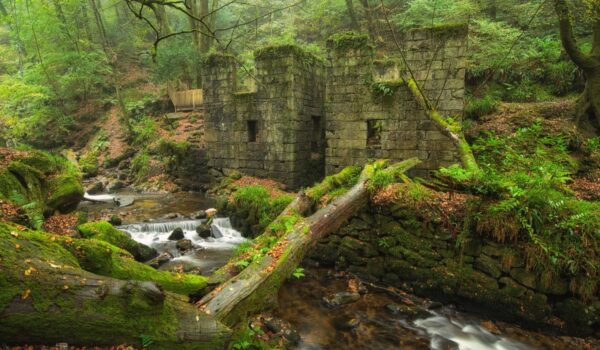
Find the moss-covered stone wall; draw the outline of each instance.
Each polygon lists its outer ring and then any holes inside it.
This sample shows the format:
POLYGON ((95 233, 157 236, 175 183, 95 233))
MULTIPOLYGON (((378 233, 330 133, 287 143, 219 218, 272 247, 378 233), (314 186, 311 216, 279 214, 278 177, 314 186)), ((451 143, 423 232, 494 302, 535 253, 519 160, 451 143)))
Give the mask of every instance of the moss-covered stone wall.
POLYGON ((456 153, 450 140, 439 132, 423 111, 419 110, 415 101, 407 87, 402 82, 402 77, 416 79, 423 91, 443 115, 461 118, 464 106, 464 84, 466 61, 467 30, 463 25, 462 30, 445 31, 435 28, 414 30, 402 35, 399 41, 408 65, 403 64, 395 47, 387 48, 396 57, 381 59, 376 57, 374 48, 370 44, 367 36, 348 33, 333 36, 329 41, 331 67, 329 71, 326 102, 327 130, 326 174, 333 174, 346 166, 355 164, 362 165, 372 158, 399 160, 417 156, 423 163, 411 171, 413 175, 427 176, 428 171, 456 162, 456 153))
POLYGON ((369 207, 354 217, 336 233, 319 242, 313 250, 310 258, 325 266, 348 270, 364 278, 395 286, 420 295, 429 296, 442 301, 455 302, 462 308, 480 313, 489 317, 556 329, 571 334, 600 336, 600 302, 597 289, 591 295, 581 295, 576 287, 585 284, 586 276, 582 274, 566 276, 555 272, 551 266, 529 266, 525 243, 501 244, 475 235, 465 238, 457 236, 435 223, 425 221, 415 212, 401 205, 389 207, 369 207))
MULTIPOLYGON (((206 123, 205 139, 208 152, 209 166, 227 174, 234 169, 249 175, 263 177, 273 177, 290 186, 297 187, 311 183, 319 177, 312 176, 316 173, 310 170, 312 159, 317 157, 311 157, 311 145, 313 116, 323 117, 322 109, 324 88, 322 76, 322 64, 318 59, 295 46, 282 46, 265 48, 256 52, 256 91, 239 92, 235 78, 236 66, 235 60, 224 55, 209 59, 209 68, 203 80, 205 93, 206 123)), ((319 144, 324 145, 323 135, 317 135, 319 144)), ((319 159, 324 159, 323 151, 319 159)))
POLYGON ((362 165, 372 158, 399 160, 417 156, 423 163, 413 171, 414 175, 427 176, 428 171, 458 161, 451 140, 441 134, 421 111, 402 79, 414 77, 422 89, 444 115, 461 118, 463 107, 467 31, 465 26, 446 30, 438 28, 416 30, 404 34, 401 40, 408 67, 392 49, 393 58, 375 59, 375 49, 366 35, 343 33, 332 37, 328 42, 329 58, 325 63, 296 45, 267 47, 256 51, 255 91, 240 92, 236 79, 237 66, 233 56, 213 55, 208 59, 203 78, 205 121, 205 137, 209 167, 227 175, 234 170, 258 177, 272 177, 291 187, 309 186, 325 174, 332 174, 349 165, 362 165))

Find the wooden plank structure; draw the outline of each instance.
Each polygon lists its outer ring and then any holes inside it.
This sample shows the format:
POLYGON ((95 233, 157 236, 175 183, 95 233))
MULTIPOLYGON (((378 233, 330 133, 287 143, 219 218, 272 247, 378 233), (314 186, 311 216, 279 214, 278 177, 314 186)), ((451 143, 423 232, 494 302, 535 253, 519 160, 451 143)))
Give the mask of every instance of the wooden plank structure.
POLYGON ((192 90, 174 91, 169 91, 168 94, 175 108, 175 112, 184 111, 191 111, 195 110, 201 106, 203 102, 203 89, 190 89, 192 90))

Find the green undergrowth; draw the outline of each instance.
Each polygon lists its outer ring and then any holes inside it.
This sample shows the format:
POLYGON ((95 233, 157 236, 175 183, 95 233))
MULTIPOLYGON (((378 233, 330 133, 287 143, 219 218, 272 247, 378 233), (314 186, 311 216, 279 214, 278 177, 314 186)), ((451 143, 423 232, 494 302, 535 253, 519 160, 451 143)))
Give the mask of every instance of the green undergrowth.
POLYGON ((266 333, 259 327, 251 328, 245 324, 237 329, 229 347, 228 346, 228 350, 277 350, 282 349, 278 347, 274 347, 267 343, 260 338, 266 333))
POLYGON ((6 166, 0 167, 0 198, 23 208, 29 219, 29 226, 33 228, 40 228, 43 222, 44 216, 50 215, 57 211, 65 213, 74 209, 83 197, 83 189, 81 183, 81 176, 76 166, 61 156, 46 152, 38 151, 27 151, 12 159, 6 166))
POLYGON ((291 233, 302 220, 302 217, 296 213, 293 213, 289 215, 281 215, 269 224, 262 234, 257 237, 253 242, 240 245, 235 252, 234 258, 230 260, 240 270, 244 269, 253 262, 257 261, 274 248, 281 239, 283 237, 287 234, 291 233))
POLYGON ((357 183, 361 172, 361 167, 357 166, 348 166, 338 173, 334 175, 328 176, 321 182, 306 190, 306 194, 314 204, 326 204, 332 200, 344 194, 353 186, 357 183))
POLYGON ((251 227, 251 230, 254 235, 261 233, 283 210, 293 200, 293 196, 286 194, 271 196, 266 188, 259 185, 253 185, 251 186, 241 187, 237 188, 233 194, 233 199, 232 204, 234 208, 235 215, 244 219, 246 224, 251 227))
POLYGON ((584 298, 596 294, 600 275, 600 203, 581 200, 575 197, 567 185, 578 168, 577 162, 569 155, 566 136, 544 134, 538 122, 507 137, 501 137, 491 134, 476 141, 472 146, 482 171, 477 173, 467 171, 457 165, 441 169, 440 177, 446 185, 474 195, 468 202, 468 217, 466 221, 475 231, 504 243, 520 241, 529 242, 528 262, 531 269, 552 267, 558 273, 586 276, 583 281, 571 285, 571 290, 584 298))

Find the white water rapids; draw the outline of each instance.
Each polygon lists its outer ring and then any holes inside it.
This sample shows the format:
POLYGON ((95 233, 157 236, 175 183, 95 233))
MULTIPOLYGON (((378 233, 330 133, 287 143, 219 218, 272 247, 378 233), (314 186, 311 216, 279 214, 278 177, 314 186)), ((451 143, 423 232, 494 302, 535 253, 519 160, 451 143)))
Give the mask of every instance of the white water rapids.
POLYGON ((211 226, 212 237, 202 239, 195 230, 198 225, 202 224, 207 220, 183 220, 159 222, 139 223, 121 226, 120 229, 128 233, 132 238, 138 242, 156 249, 159 253, 168 252, 175 257, 165 267, 175 264, 182 264, 187 266, 198 267, 202 269, 203 273, 208 273, 226 262, 236 247, 247 240, 238 231, 233 228, 228 218, 215 218, 211 226), (176 247, 176 241, 167 239, 176 228, 181 228, 184 233, 184 238, 191 241, 194 249, 181 253, 176 247))
POLYGON ((458 321, 436 313, 434 316, 424 319, 415 320, 414 324, 419 328, 425 330, 430 338, 430 349, 435 350, 457 349, 460 350, 536 350, 531 347, 507 338, 495 335, 478 325, 458 321))

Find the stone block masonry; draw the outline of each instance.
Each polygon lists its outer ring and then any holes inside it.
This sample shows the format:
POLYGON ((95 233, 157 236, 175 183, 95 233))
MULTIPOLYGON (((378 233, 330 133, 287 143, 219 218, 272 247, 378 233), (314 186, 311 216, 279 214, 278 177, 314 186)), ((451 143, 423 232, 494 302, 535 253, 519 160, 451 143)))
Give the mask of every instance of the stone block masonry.
POLYGON ((255 52, 256 68, 256 90, 249 92, 239 92, 236 77, 237 68, 234 57, 225 55, 213 55, 208 59, 203 78, 205 121, 205 136, 209 167, 227 174, 235 170, 253 176, 274 178, 293 188, 310 185, 327 174, 336 173, 346 166, 355 164, 363 165, 370 159, 387 159, 398 161, 411 157, 419 157, 423 162, 411 175, 427 177, 429 171, 459 161, 450 140, 440 133, 417 106, 407 87, 402 84, 402 77, 414 77, 428 97, 444 115, 460 119, 464 104, 464 79, 466 64, 467 26, 448 27, 413 30, 402 35, 402 44, 408 67, 398 58, 378 59, 367 36, 348 33, 336 35, 328 40, 328 59, 324 61, 292 45, 263 48, 255 52))

